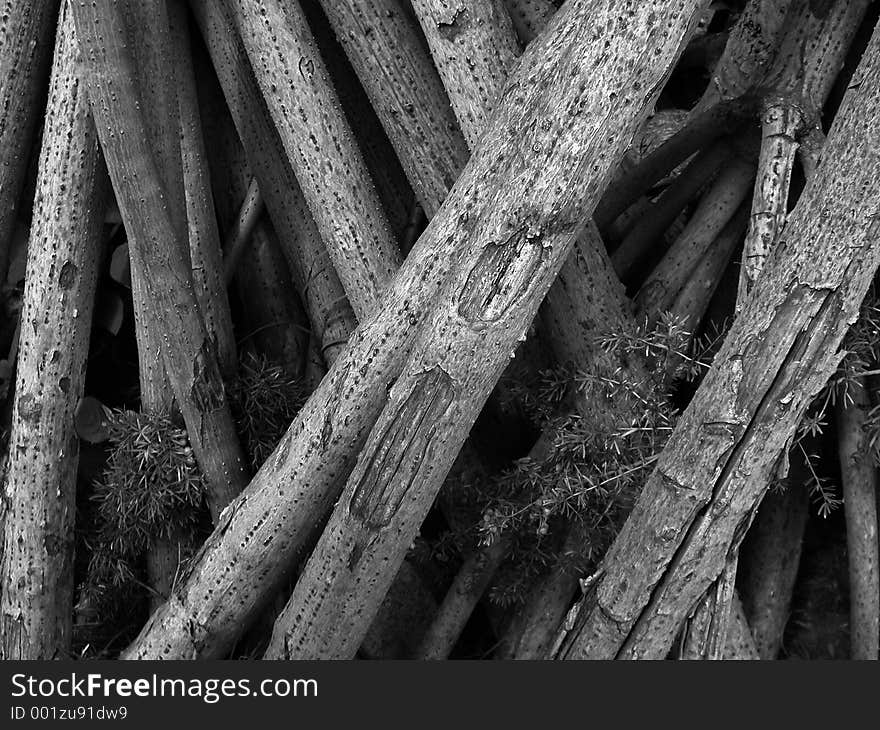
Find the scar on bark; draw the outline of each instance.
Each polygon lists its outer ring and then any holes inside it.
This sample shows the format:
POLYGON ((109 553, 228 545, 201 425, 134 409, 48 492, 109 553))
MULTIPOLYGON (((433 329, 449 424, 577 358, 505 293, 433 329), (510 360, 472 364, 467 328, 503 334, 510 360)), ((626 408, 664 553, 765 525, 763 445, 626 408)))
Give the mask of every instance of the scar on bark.
POLYGON ((418 376, 410 393, 382 434, 351 499, 350 509, 367 527, 378 530, 389 525, 416 479, 423 465, 431 460, 431 445, 439 423, 448 410, 454 399, 453 379, 438 365, 418 376), (400 469, 406 471, 397 479, 400 469))

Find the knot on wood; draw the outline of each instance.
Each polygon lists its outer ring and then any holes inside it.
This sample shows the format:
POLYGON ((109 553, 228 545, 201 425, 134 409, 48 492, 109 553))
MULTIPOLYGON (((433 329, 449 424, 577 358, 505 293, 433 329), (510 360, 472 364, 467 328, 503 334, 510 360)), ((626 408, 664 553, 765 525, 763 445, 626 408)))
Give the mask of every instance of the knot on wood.
POLYGON ((436 366, 418 376, 409 394, 386 425, 372 448, 350 502, 350 512, 369 528, 380 529, 390 524, 418 475, 422 465, 431 461, 432 443, 441 419, 445 415, 454 399, 453 381, 445 371, 436 366))

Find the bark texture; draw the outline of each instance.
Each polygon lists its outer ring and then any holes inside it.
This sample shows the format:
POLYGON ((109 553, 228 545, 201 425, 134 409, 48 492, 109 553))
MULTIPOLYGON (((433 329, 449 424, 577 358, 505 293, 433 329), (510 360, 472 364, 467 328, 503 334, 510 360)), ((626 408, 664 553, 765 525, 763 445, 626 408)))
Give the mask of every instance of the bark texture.
POLYGON ((341 281, 359 321, 377 310, 381 296, 402 261, 399 248, 392 235, 379 198, 330 80, 298 1, 264 0, 258 6, 246 0, 224 0, 228 3, 260 87, 305 197, 341 281))
POLYGON ((178 0, 174 0, 168 5, 172 35, 171 42, 177 85, 176 93, 179 109, 179 140, 183 187, 185 195, 187 225, 192 276, 196 294, 208 333, 213 338, 221 374, 227 382, 235 376, 238 362, 230 308, 223 279, 223 266, 217 218, 211 193, 210 173, 203 135, 189 35, 190 31, 186 5, 178 0))
POLYGON ((417 196, 429 218, 436 213, 467 161, 469 153, 458 127, 449 100, 415 27, 402 11, 399 0, 321 0, 321 4, 391 142, 417 196))
POLYGON ((79 442, 74 426, 74 411, 83 391, 106 196, 109 188, 85 89, 79 75, 82 60, 67 1, 60 13, 29 246, 9 458, 4 487, 5 534, 0 573, 0 656, 4 659, 65 659, 70 649, 72 619, 74 520, 79 442))
MULTIPOLYGON (((411 253, 388 293, 381 313, 363 325, 298 416, 280 445, 212 536, 169 602, 154 615, 125 657, 219 655, 272 590, 272 583, 298 555, 336 498, 404 362, 416 332, 455 263, 489 266, 496 256, 516 253, 497 232, 517 230, 524 257, 535 261, 538 246, 526 244, 528 231, 544 232, 543 216, 556 221, 562 204, 565 215, 558 233, 534 238, 550 244, 540 250, 556 253, 555 243, 574 234, 580 216, 587 214, 617 151, 608 146, 606 136, 625 146, 636 114, 660 88, 662 71, 652 64, 637 93, 628 85, 625 93, 617 86, 627 75, 617 65, 634 62, 628 50, 635 44, 628 29, 621 39, 615 32, 617 22, 629 29, 629 11, 642 18, 642 9, 601 7, 608 25, 589 24, 593 35, 613 41, 609 49, 596 48, 575 29, 588 13, 585 2, 574 2, 566 9, 569 21, 519 68, 505 93, 488 137, 411 253), (598 91, 596 72, 587 68, 598 58, 608 61, 600 76, 607 92, 616 89, 614 98, 598 91), (580 159, 591 161, 586 171, 571 166, 573 148, 580 159), (533 75, 540 69, 550 76, 550 85, 542 89, 533 75), (590 182, 579 186, 568 185, 572 177, 584 175, 590 182), (629 125, 618 113, 608 114, 608 108, 629 110, 629 125), (570 84, 564 97, 556 85, 570 84), (532 110, 531 95, 539 95, 532 110), (553 67, 567 72, 552 74, 553 67)), ((668 64, 681 37, 667 36, 664 29, 654 28, 649 41, 667 50, 653 59, 668 64)), ((667 11, 675 18, 692 13, 698 3, 678 3, 667 11)), ((475 282, 462 306, 477 306, 482 290, 475 282)), ((518 290, 510 289, 489 301, 487 306, 500 308, 518 290)), ((513 278, 523 275, 518 265, 509 271, 513 278)))
POLYGON ((544 41, 530 47, 502 97, 502 103, 468 170, 472 172, 492 153, 494 164, 513 161, 524 147, 535 154, 550 146, 569 160, 567 169, 556 169, 553 183, 545 187, 540 178, 548 172, 545 165, 516 163, 505 179, 528 183, 528 193, 498 198, 470 256, 463 259, 444 289, 441 304, 423 330, 373 430, 324 533, 273 632, 266 658, 347 657, 352 656, 478 413, 563 262, 612 165, 621 158, 676 57, 700 3, 573 3, 568 4, 544 41), (542 203, 528 208, 525 202, 540 194, 542 203), (586 109, 571 112, 585 103, 594 109, 585 119, 586 109), (486 364, 478 372, 470 365, 475 361, 486 364), (595 124, 602 124, 601 144, 595 124), (595 68, 601 67, 601 85, 595 68))
MULTIPOLYGON (((287 259, 295 284, 302 295, 314 334, 321 345, 321 353, 329 365, 336 360, 356 325, 355 317, 314 220, 304 200, 301 188, 288 162, 286 153, 271 118, 231 17, 222 2, 190 0, 190 5, 208 50, 241 143, 245 149, 249 167, 258 181, 260 190, 287 259)), ((220 121, 227 115, 220 104, 206 107, 220 121)), ((214 185, 223 180, 215 175, 214 185)))
POLYGON ((520 52, 509 15, 500 0, 479 0, 475 2, 440 0, 413 0, 412 5, 418 17, 432 54, 469 147, 475 149, 507 78, 508 71, 520 52))
POLYGON ((91 106, 113 185, 127 231, 142 232, 132 241, 144 268, 145 291, 150 303, 149 310, 162 334, 162 352, 168 377, 184 419, 194 453, 208 483, 210 509, 216 520, 230 500, 247 484, 247 473, 211 341, 201 318, 184 245, 173 224, 137 102, 138 98, 131 58, 127 50, 119 6, 109 0, 101 0, 90 5, 73 4, 72 9, 86 61, 84 69, 91 106))
POLYGON ((735 322, 710 371, 678 425, 628 521, 605 558, 558 656, 565 658, 663 657, 690 610, 712 585, 737 547, 762 497, 770 472, 809 402, 841 360, 839 345, 857 310, 880 259, 875 213, 880 203, 877 145, 880 95, 880 36, 874 36, 828 137, 825 159, 805 190, 780 242, 740 317, 735 322))
POLYGON ((839 403, 836 411, 847 536, 847 551, 849 567, 850 599, 850 642, 852 659, 878 659, 878 637, 880 633, 880 569, 878 562, 877 472, 868 448, 867 437, 864 431, 867 411, 871 408, 866 387, 850 388, 851 401, 839 403))
POLYGON ((16 213, 31 154, 31 143, 39 122, 41 111, 40 101, 43 95, 50 64, 59 5, 59 0, 35 0, 31 2, 7 0, 0 14, 0 280, 5 279, 9 252, 16 223, 16 213))

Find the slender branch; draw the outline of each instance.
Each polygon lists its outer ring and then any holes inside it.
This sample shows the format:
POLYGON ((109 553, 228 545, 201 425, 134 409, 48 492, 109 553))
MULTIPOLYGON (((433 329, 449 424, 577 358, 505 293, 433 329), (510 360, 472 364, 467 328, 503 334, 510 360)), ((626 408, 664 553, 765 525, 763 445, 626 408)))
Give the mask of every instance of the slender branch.
POLYGON ((877 472, 867 448, 867 439, 864 430, 867 412, 870 408, 870 401, 863 381, 859 386, 849 389, 850 400, 839 399, 836 409, 838 432, 839 453, 845 510, 850 594, 850 636, 851 658, 877 660, 880 647, 880 568, 878 554, 878 524, 877 505, 878 487, 877 472))

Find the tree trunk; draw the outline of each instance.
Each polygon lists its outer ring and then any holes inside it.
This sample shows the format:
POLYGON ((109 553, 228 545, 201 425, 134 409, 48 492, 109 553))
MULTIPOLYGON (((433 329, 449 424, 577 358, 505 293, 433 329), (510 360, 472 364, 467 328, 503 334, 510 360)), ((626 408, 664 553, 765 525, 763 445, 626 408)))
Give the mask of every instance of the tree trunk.
POLYGON ((841 360, 838 348, 880 261, 880 249, 874 243, 878 227, 870 214, 880 202, 876 145, 880 132, 880 34, 875 34, 828 137, 825 159, 806 188, 780 242, 743 311, 734 324, 708 375, 680 420, 634 510, 604 560, 558 655, 563 658, 664 657, 689 611, 710 588, 741 539, 764 492, 771 471, 811 399, 841 360))
MULTIPOLYGON (((331 365, 340 354, 356 325, 355 317, 290 165, 234 25, 222 2, 203 0, 190 0, 190 4, 208 50, 241 143, 244 147, 249 167, 254 173, 298 290, 301 294, 316 338, 321 344, 322 356, 331 365)), ((227 114, 221 105, 213 105, 210 85, 201 99, 207 102, 203 120, 220 125, 227 114), (213 121, 209 114, 220 118, 213 121)), ((215 188, 222 179, 215 174, 213 181, 215 188)), ((207 74, 202 74, 202 82, 208 86, 207 74)))
POLYGON ((500 0, 481 0, 467 3, 442 0, 413 0, 412 4, 429 45, 430 50, 470 149, 475 149, 487 125, 489 114, 495 107, 508 75, 520 51, 509 15, 500 0))
POLYGON ((0 281, 5 280, 9 253, 16 222, 20 194, 24 185, 30 159, 33 136, 39 125, 42 99, 49 70, 59 5, 58 0, 32 0, 34 1, 9 3, 0 17, 0 281))
MULTIPOLYGON (((605 137, 618 138, 604 123, 606 104, 625 105, 634 115, 644 99, 658 89, 645 86, 637 97, 616 95, 614 101, 589 92, 598 86, 593 72, 590 84, 555 99, 552 108, 565 111, 567 123, 541 132, 538 139, 523 142, 522 129, 534 129, 547 113, 542 104, 533 111, 525 104, 526 94, 543 93, 526 80, 530 63, 551 64, 564 51, 551 40, 543 49, 548 57, 530 53, 503 100, 483 153, 474 157, 442 208, 429 225, 385 296, 386 305, 379 315, 361 327, 346 350, 297 417, 287 435, 222 526, 213 534, 172 599, 154 616, 124 656, 217 656, 228 646, 247 619, 254 614, 284 570, 298 556, 326 510, 332 505, 386 399, 387 388, 396 380, 415 335, 452 266, 458 260, 474 262, 481 253, 504 252, 503 247, 484 248, 490 236, 482 228, 505 224, 498 205, 516 200, 523 215, 535 217, 542 211, 555 219, 559 203, 576 195, 561 232, 571 234, 578 215, 586 214, 616 151, 601 145, 587 186, 569 186, 566 182, 585 173, 570 166, 570 146, 591 138, 601 128, 605 137), (208 583, 216 585, 207 601, 202 587, 208 583)), ((572 23, 562 26, 569 34, 587 11, 583 2, 575 2, 567 9, 572 23)), ((604 85, 627 76, 611 62, 601 75, 604 85)), ((610 117, 623 145, 627 141, 616 114, 610 117)), ((696 3, 679 3, 670 13, 694 10, 696 3)), ((521 230, 541 230, 540 217, 521 230)), ((569 64, 585 75, 588 62, 569 64)), ((649 39, 667 42, 662 29, 649 39)))
POLYGON ((359 321, 378 309, 381 296, 402 260, 399 248, 393 237, 374 186, 344 115, 298 1, 264 0, 257 6, 245 0, 226 0, 283 144, 332 261, 359 321))
POLYGON ((78 36, 87 60, 85 70, 91 107, 126 230, 141 232, 133 241, 136 257, 143 263, 145 289, 150 305, 149 313, 163 334, 162 349, 166 370, 185 422, 193 451, 208 483, 208 501, 215 521, 229 501, 248 483, 246 469, 211 342, 200 315, 185 247, 173 224, 139 109, 131 58, 127 54, 120 8, 108 0, 101 0, 90 5, 72 5, 78 36))
POLYGON ((4 659, 65 659, 70 649, 72 621, 74 520, 79 442, 74 426, 74 411, 83 391, 100 250, 104 208, 109 188, 85 89, 78 75, 82 61, 67 1, 59 18, 28 257, 20 342, 8 468, 4 485, 5 541, 0 568, 0 655, 4 659))
POLYGON ((436 213, 467 161, 469 152, 461 135, 444 89, 416 29, 401 10, 399 0, 321 0, 321 4, 393 146, 422 207, 429 218, 436 213))
POLYGON ((238 360, 231 316, 223 275, 223 265, 219 233, 212 195, 209 170, 198 103, 197 86, 190 44, 190 29, 186 5, 180 0, 172 0, 169 5, 172 39, 172 50, 176 75, 180 128, 179 136, 183 187, 185 198, 191 268, 196 294, 208 333, 214 339, 218 365, 225 381, 229 382, 236 376, 238 360))
POLYGON ((503 95, 503 100, 468 171, 472 173, 491 155, 495 170, 512 163, 518 172, 505 178, 528 184, 528 191, 494 197, 491 215, 471 252, 450 278, 437 309, 422 331, 318 544, 273 632, 266 658, 345 657, 353 654, 481 407, 562 264, 612 165, 623 155, 640 120, 662 85, 669 67, 679 51, 699 3, 637 4, 569 2, 547 38, 530 48, 503 95), (554 184, 545 188, 540 181, 550 170, 533 162, 527 167, 515 159, 525 148, 535 153, 549 147, 568 158, 569 165, 553 170, 554 184), (607 47, 589 39, 607 32, 606 22, 626 11, 628 38, 606 37, 607 47), (595 134, 596 124, 603 126, 601 145, 595 134), (650 64, 643 53, 648 46, 654 51, 650 64), (476 372, 470 365, 475 361, 485 365, 476 372), (537 193, 542 202, 530 205, 537 193))
POLYGON ((850 642, 852 659, 878 659, 878 636, 880 632, 880 572, 878 560, 877 472, 869 451, 867 437, 864 431, 867 412, 871 407, 866 387, 862 384, 850 389, 850 402, 845 402, 843 396, 837 406, 836 415, 846 523, 850 594, 850 642))

